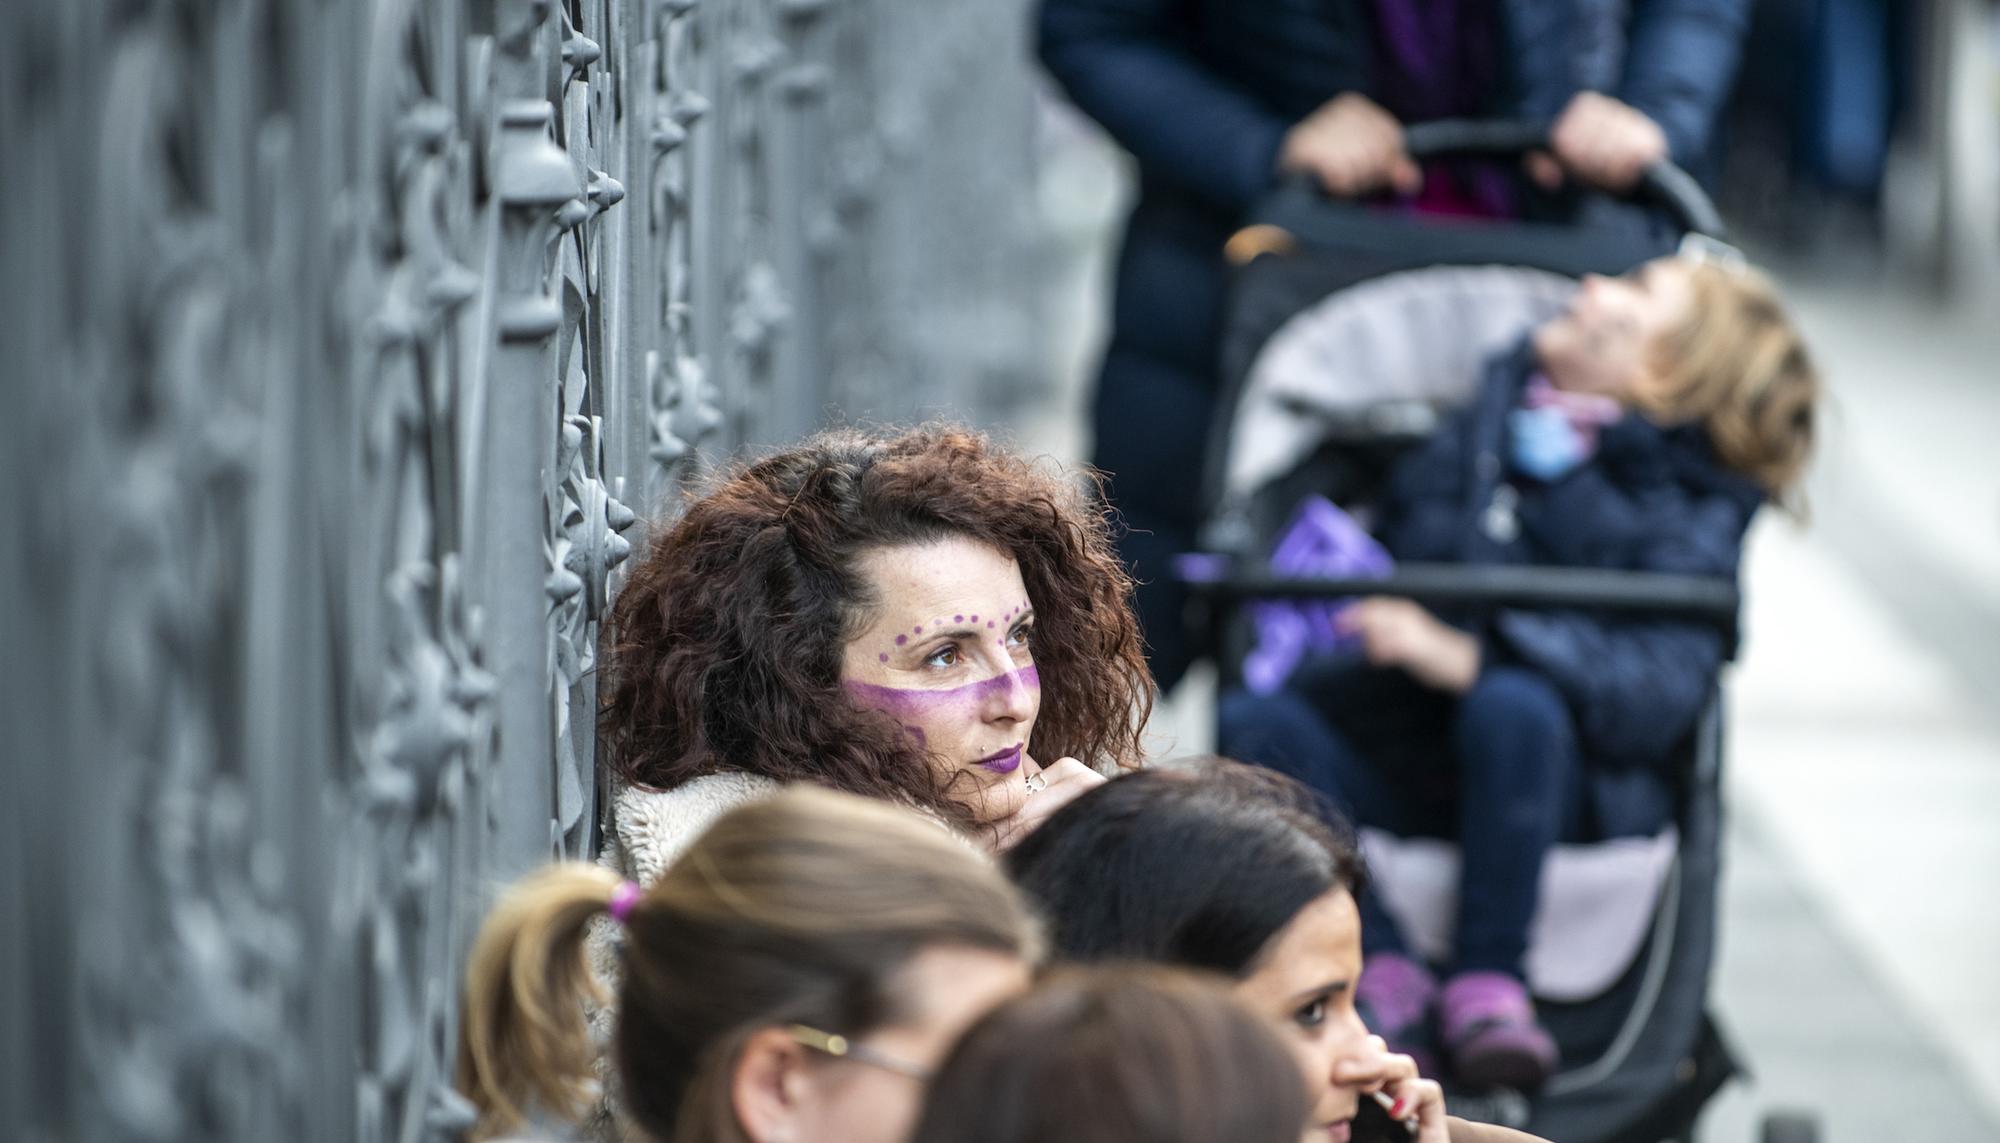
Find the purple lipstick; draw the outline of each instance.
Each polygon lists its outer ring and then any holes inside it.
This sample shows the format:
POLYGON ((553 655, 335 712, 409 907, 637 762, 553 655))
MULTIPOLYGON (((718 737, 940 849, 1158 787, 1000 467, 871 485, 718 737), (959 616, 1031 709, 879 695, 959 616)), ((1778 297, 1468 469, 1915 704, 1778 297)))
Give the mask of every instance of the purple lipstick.
POLYGON ((1023 748, 1018 744, 978 760, 976 764, 994 774, 1003 775, 1013 773, 1019 766, 1022 758, 1023 748))

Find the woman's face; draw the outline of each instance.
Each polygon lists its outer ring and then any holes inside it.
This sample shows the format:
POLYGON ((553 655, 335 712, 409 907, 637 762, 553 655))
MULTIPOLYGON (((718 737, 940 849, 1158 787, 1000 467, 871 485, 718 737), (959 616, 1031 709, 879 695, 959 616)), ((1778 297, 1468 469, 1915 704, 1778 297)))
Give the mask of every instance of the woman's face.
POLYGON ((1019 956, 959 946, 934 946, 919 953, 895 975, 890 988, 903 1010, 904 1020, 861 1036, 854 1043, 874 1058, 895 1062, 893 1068, 858 1058, 809 1055, 793 1121, 803 1138, 828 1143, 902 1143, 913 1129, 926 1089, 920 1074, 934 1073, 959 1037, 979 1018, 1003 1001, 1028 990, 1030 971, 1019 956))
POLYGON ((1360 1088, 1335 1081, 1340 1062, 1359 1057, 1367 1052, 1369 1033, 1354 1007, 1354 991, 1362 966, 1359 912, 1351 895, 1344 889, 1334 889, 1306 906, 1271 940, 1259 968, 1236 987, 1240 997, 1278 1026, 1300 1061, 1314 1101, 1304 1143, 1346 1143, 1360 1100, 1360 1088))
POLYGON ((1538 361, 1552 384, 1561 389, 1598 393, 1624 400, 1651 375, 1654 350, 1662 338, 1680 326, 1693 304, 1692 266, 1680 258, 1660 258, 1618 278, 1586 275, 1566 311, 1537 328, 1532 341, 1538 361))
POLYGON ((1040 707, 1040 689, 1030 644, 1035 615, 1017 564, 1007 555, 974 539, 952 538, 929 543, 877 549, 860 557, 861 570, 872 586, 878 603, 870 626, 846 645, 840 680, 857 705, 893 715, 942 768, 965 775, 957 788, 981 821, 996 822, 1012 816, 1026 799, 1026 779, 1039 768, 1025 753, 1040 707))

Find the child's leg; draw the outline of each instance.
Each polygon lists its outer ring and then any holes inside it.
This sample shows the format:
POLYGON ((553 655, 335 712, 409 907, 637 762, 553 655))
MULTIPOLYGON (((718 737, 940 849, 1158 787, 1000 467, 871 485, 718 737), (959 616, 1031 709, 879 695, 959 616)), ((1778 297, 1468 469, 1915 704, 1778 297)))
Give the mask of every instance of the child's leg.
POLYGON ((1581 772, 1575 734, 1568 708, 1551 683, 1532 671, 1505 667, 1487 670, 1463 698, 1455 724, 1460 800, 1460 841, 1464 860, 1456 945, 1455 971, 1496 971, 1521 979, 1529 925, 1536 907, 1542 866, 1549 851, 1581 812, 1581 772))
POLYGON ((1557 1063, 1557 1045, 1538 1021, 1523 981, 1527 930, 1536 906, 1542 865, 1551 847, 1580 811, 1580 765, 1573 726, 1565 703, 1547 679, 1522 669, 1498 668, 1484 672, 1464 698, 1454 721, 1460 797, 1460 839, 1463 862, 1455 967, 1443 989, 1439 1009, 1442 1036, 1459 1079, 1472 1086, 1502 1086, 1531 1091, 1547 1079, 1557 1063))
MULTIPOLYGON (((1355 826, 1368 825, 1400 833, 1406 814, 1402 798, 1348 740, 1317 712, 1310 700, 1288 689, 1262 696, 1239 690, 1220 697, 1217 741, 1218 751, 1227 756, 1264 766, 1290 776, 1324 797, 1355 826)), ((1372 891, 1364 889, 1357 901, 1361 914, 1364 953, 1405 952, 1404 941, 1394 922, 1372 891)))

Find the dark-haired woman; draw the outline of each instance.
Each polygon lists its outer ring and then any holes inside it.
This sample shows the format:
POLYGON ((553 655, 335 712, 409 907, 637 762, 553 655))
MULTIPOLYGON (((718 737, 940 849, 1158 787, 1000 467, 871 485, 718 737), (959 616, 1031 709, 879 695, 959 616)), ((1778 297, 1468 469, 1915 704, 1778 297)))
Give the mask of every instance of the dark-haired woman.
POLYGON ((1121 966, 1060 972, 990 1012, 961 1039, 933 1079, 912 1143, 1297 1143, 1309 1107, 1284 1042, 1215 977, 1159 967, 1121 966))
POLYGON ((829 431, 728 472, 657 537, 624 586, 610 616, 601 724, 608 761, 618 781, 608 858, 630 876, 649 881, 712 817, 783 782, 802 781, 915 807, 998 848, 1021 836, 1070 796, 1100 781, 1094 766, 1135 766, 1152 691, 1129 601, 1132 584, 1111 551, 1102 514, 1084 488, 965 429, 932 426, 895 435, 829 431))
POLYGON ((1416 1119, 1418 1143, 1523 1140, 1521 1134, 1447 1117, 1440 1085, 1421 1077, 1411 1057, 1390 1052, 1362 1021, 1353 1003, 1362 965, 1360 915, 1354 900, 1364 873, 1354 845, 1331 831, 1306 789, 1277 774, 1213 759, 1193 768, 1153 770, 1120 777, 1072 801, 1006 856, 1008 870, 1049 920, 1052 949, 1059 959, 1090 961, 1140 960, 1212 970, 1234 979, 1236 994, 1284 1034, 1314 1096, 1306 1143, 1345 1143, 1352 1138, 1410 1138, 1381 1118, 1416 1119), (1374 1093, 1386 1094, 1390 1107, 1379 1109, 1374 1093))

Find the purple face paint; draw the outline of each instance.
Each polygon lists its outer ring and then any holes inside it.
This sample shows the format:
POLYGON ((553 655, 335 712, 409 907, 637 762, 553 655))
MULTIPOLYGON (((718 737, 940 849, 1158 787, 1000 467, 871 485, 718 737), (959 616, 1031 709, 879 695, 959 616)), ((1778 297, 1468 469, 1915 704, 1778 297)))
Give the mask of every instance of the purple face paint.
POLYGON ((889 661, 889 655, 886 653, 882 653, 878 655, 879 662, 886 663, 889 661))
POLYGON ((970 622, 976 624, 979 620, 979 616, 975 614, 970 617, 970 622))
MULTIPOLYGON (((978 718, 980 708, 996 697, 1007 695, 1016 684, 1036 693, 1040 690, 1037 667, 1030 666, 961 686, 943 689, 900 688, 850 681, 842 684, 860 707, 893 715, 923 743, 922 731, 912 723, 932 722, 942 718, 978 718)), ((994 770, 1000 773, 1010 772, 1020 762, 1017 756, 1006 770, 994 770)), ((991 759, 979 759, 976 763, 983 766, 991 759)))
POLYGON ((909 636, 899 635, 895 639, 895 644, 899 647, 904 646, 907 642, 909 636))
POLYGON ((988 621, 985 626, 990 630, 995 628, 995 621, 988 621))
POLYGON ((918 625, 913 630, 913 634, 921 635, 924 629, 922 625, 918 625))
POLYGON ((954 622, 959 623, 965 622, 965 617, 963 614, 954 616, 954 622))

